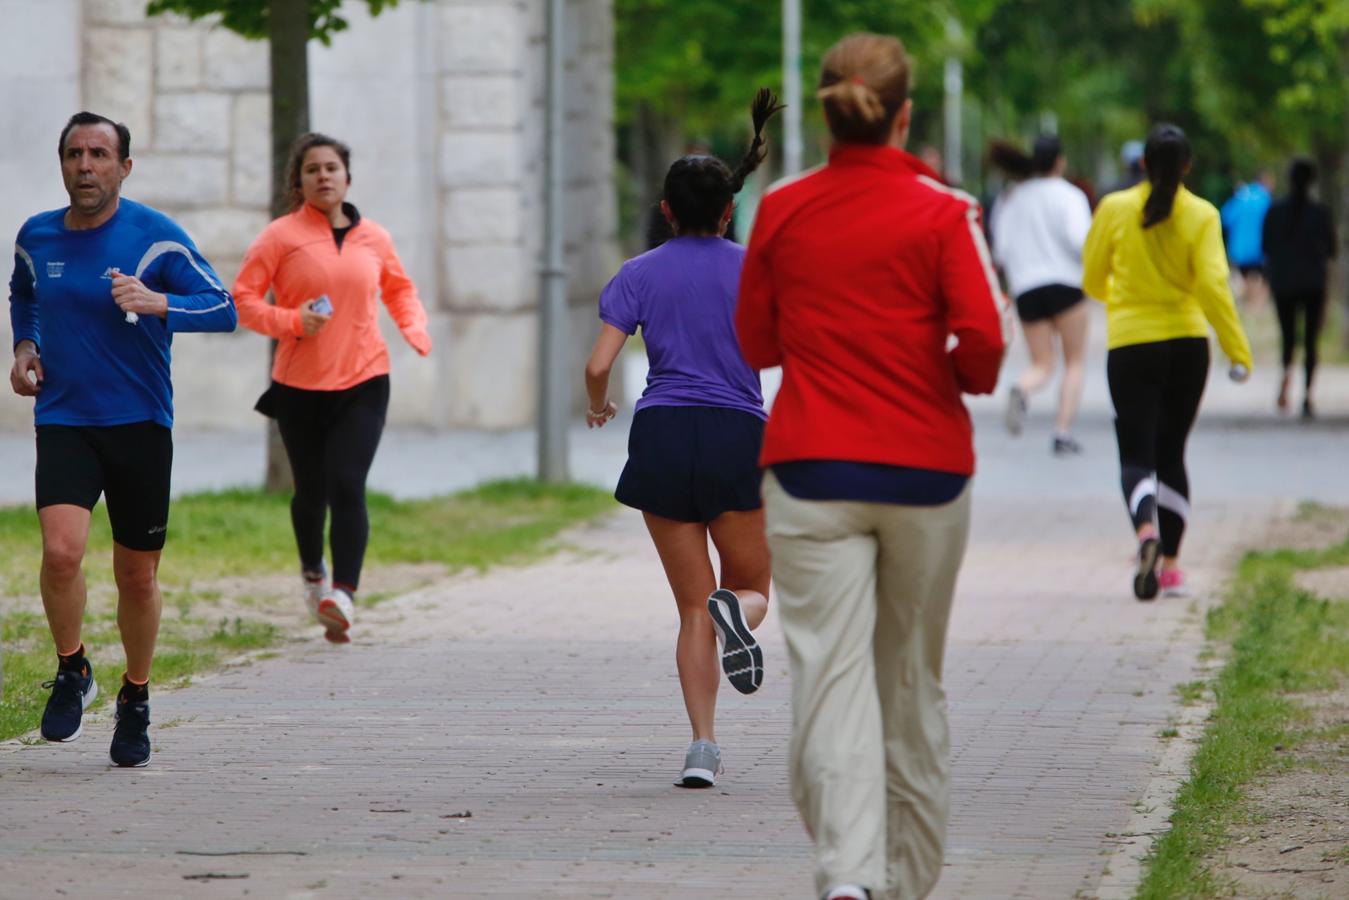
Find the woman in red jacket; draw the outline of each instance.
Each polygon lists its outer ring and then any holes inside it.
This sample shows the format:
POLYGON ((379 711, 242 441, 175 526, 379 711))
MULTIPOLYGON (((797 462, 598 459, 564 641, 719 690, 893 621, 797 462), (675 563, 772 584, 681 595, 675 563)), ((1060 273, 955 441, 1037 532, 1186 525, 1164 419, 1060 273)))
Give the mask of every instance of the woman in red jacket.
POLYGON ((369 530, 365 496, 366 479, 381 436, 390 395, 388 350, 378 328, 378 300, 384 303, 407 342, 423 357, 431 351, 426 316, 412 281, 405 273, 388 232, 345 201, 350 182, 350 150, 338 140, 318 133, 301 136, 293 148, 286 176, 294 211, 273 221, 250 246, 233 287, 241 325, 278 340, 270 387, 257 404, 258 411, 277 419, 296 484, 291 509, 307 605, 333 643, 347 643, 369 530), (330 510, 333 571, 329 581, 323 554, 324 526, 330 510), (265 301, 270 289, 276 304, 265 301))
POLYGON ((992 392, 1005 350, 1006 302, 998 288, 973 198, 944 186, 933 172, 903 150, 910 121, 909 60, 899 39, 859 33, 842 40, 824 57, 819 93, 834 141, 827 164, 766 194, 759 208, 740 285, 737 328, 745 357, 755 369, 782 365, 783 382, 767 423, 762 456, 767 531, 792 670, 794 723, 791 764, 794 798, 817 845, 817 888, 828 898, 865 898, 868 891, 925 897, 941 873, 948 805, 948 734, 941 675, 948 617, 969 523, 973 433, 961 394, 992 392))

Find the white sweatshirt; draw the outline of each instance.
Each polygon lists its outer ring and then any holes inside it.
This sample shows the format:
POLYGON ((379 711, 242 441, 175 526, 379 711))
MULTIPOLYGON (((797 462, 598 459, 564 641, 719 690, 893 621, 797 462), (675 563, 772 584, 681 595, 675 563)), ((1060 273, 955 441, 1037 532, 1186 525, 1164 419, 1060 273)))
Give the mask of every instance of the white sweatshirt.
POLYGON ((1086 197, 1082 191, 1059 176, 1032 177, 1008 188, 996 199, 991 217, 993 258, 1006 275, 1010 294, 1015 298, 1033 289, 1053 284, 1077 287, 1082 283, 1082 249, 1091 224, 1091 211, 1086 197))

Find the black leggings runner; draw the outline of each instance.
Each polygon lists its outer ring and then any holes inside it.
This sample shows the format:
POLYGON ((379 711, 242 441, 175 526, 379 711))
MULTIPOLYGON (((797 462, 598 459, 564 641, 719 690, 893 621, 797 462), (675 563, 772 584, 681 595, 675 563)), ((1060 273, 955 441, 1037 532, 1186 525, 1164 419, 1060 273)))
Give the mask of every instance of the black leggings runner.
POLYGON ((1123 494, 1135 529, 1155 521, 1159 529, 1162 552, 1165 556, 1178 556, 1189 512, 1189 486, 1185 463, 1186 443, 1198 411, 1209 368, 1209 350, 1207 338, 1187 338, 1126 346, 1110 350, 1107 359, 1108 382, 1115 409, 1123 494))
POLYGON ((331 508, 332 517, 330 539, 333 564, 333 583, 354 593, 358 585, 369 534, 365 491, 367 478, 384 426, 390 391, 388 375, 379 376, 342 391, 310 391, 275 384, 272 390, 277 393, 276 417, 295 480, 295 492, 291 505, 291 516, 303 570, 316 571, 322 566, 325 517, 331 508))
POLYGON ((1285 370, 1291 367, 1297 338, 1297 320, 1299 311, 1303 312, 1305 384, 1307 388, 1311 386, 1318 360, 1317 346, 1324 315, 1326 292, 1322 290, 1312 292, 1276 293, 1274 297, 1282 336, 1282 362, 1285 370))

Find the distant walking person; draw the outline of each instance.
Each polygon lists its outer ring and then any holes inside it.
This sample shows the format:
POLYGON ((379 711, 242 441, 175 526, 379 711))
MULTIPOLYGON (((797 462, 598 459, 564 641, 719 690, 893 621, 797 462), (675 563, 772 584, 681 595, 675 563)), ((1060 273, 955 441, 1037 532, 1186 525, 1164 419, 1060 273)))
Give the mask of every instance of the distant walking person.
POLYGON ((315 132, 297 139, 285 174, 294 212, 273 221, 250 246, 234 285, 242 325, 279 341, 272 372, 273 383, 258 401, 257 410, 277 420, 296 484, 291 509, 307 607, 333 643, 347 643, 369 534, 365 483, 382 434, 390 394, 388 350, 378 328, 377 303, 382 300, 407 342, 423 357, 432 350, 426 314, 385 230, 345 201, 351 181, 349 147, 335 139, 315 132), (333 569, 330 581, 323 555, 325 522, 330 510, 333 569), (265 300, 270 289, 276 305, 265 300))
POLYGON ((1186 442, 1198 412, 1209 369, 1208 329, 1211 324, 1238 380, 1245 380, 1252 365, 1251 351, 1231 295, 1218 213, 1209 203, 1189 192, 1181 182, 1191 165, 1191 146, 1184 132, 1174 125, 1157 125, 1147 140, 1144 157, 1147 180, 1128 190, 1106 196, 1098 208, 1084 251, 1084 289, 1106 303, 1108 334, 1107 378, 1115 409, 1123 494, 1138 539, 1137 568, 1132 587, 1138 600, 1153 600, 1161 589, 1168 596, 1184 595, 1186 586, 1178 555, 1190 510, 1190 492, 1185 460, 1186 442))
POLYGON ((1262 243, 1263 222, 1272 201, 1273 177, 1262 169, 1254 180, 1237 186, 1233 194, 1222 206, 1220 214, 1228 256, 1242 278, 1242 303, 1258 306, 1264 301, 1265 283, 1265 259, 1262 243))
POLYGON ((897 38, 858 33, 837 43, 824 57, 818 92, 834 140, 826 166, 771 190, 761 201, 746 257, 736 324, 745 357, 755 369, 781 365, 784 377, 766 428, 762 457, 768 537, 792 676, 793 732, 789 763, 794 801, 816 844, 816 889, 831 900, 879 895, 919 899, 933 890, 942 869, 949 804, 949 741, 942 673, 948 620, 970 520, 970 481, 974 467, 971 423, 961 394, 992 392, 1005 350, 1003 301, 979 223, 980 209, 972 197, 944 186, 935 172, 903 150, 911 119, 908 55, 897 38))
POLYGON ((1281 412, 1289 408, 1293 360, 1299 314, 1302 318, 1305 376, 1302 415, 1304 419, 1314 418, 1313 383, 1318 360, 1317 346, 1325 311, 1329 266, 1336 254, 1336 237, 1331 213, 1326 205, 1313 199, 1311 192, 1316 176, 1315 164, 1307 159, 1297 159, 1291 164, 1289 173, 1290 193, 1272 205, 1264 220, 1263 241, 1269 283, 1274 296, 1282 337, 1282 379, 1277 405, 1281 412))
POLYGON ((666 175, 661 206, 675 237, 624 264, 600 296, 599 313, 603 324, 586 368, 589 427, 603 426, 616 412, 607 395, 611 370, 628 336, 641 329, 649 363, 647 386, 636 406, 629 436, 629 455, 614 496, 623 504, 641 510, 673 591, 681 620, 675 659, 693 736, 677 785, 709 788, 723 769, 714 729, 720 665, 734 688, 746 695, 759 689, 764 673, 762 653, 752 632, 766 616, 770 571, 761 504, 758 462, 765 416, 759 380, 741 356, 734 330, 736 295, 745 250, 724 237, 732 215, 735 195, 766 156, 763 126, 779 108, 770 92, 761 89, 753 104, 754 142, 735 170, 712 156, 685 156, 674 163, 666 175), (709 535, 720 557, 719 579, 708 552, 709 535))
POLYGON ((1056 455, 1079 454, 1082 448, 1072 435, 1072 427, 1082 397, 1089 318, 1081 286, 1082 273, 1081 252, 1092 219, 1086 194, 1063 178, 1067 163, 1057 136, 1045 135, 1037 139, 1030 157, 1009 142, 995 142, 990 149, 991 161, 1014 180, 994 205, 992 215, 993 257, 1004 273, 1020 319, 1032 362, 1010 390, 1005 424, 1013 434, 1021 434, 1028 407, 1028 397, 1049 383, 1054 371, 1054 344, 1057 337, 1065 364, 1051 449, 1056 455))
POLYGON ((116 722, 109 756, 117 766, 141 767, 151 759, 148 687, 162 604, 156 576, 169 521, 173 414, 170 348, 175 332, 232 332, 237 321, 232 300, 186 233, 163 213, 121 197, 122 182, 132 173, 128 127, 96 114, 81 111, 62 130, 57 150, 70 206, 33 216, 19 229, 9 295, 15 359, 9 378, 15 394, 36 398, 36 504, 43 541, 41 593, 59 664, 40 726, 48 741, 71 742, 82 733, 82 713, 96 697, 99 689, 80 637, 87 595, 82 565, 94 506, 104 496, 113 537, 113 567, 118 593, 118 624, 127 661, 115 707, 116 722))

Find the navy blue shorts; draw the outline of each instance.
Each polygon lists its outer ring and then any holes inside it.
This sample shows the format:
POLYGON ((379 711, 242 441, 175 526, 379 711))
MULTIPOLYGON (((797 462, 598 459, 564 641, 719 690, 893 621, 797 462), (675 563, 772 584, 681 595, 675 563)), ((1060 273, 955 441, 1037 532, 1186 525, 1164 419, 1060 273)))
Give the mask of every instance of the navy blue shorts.
POLYGON ((629 456, 614 494, 620 503, 658 516, 679 521, 708 523, 727 511, 749 511, 761 508, 759 457, 762 445, 764 422, 749 412, 724 408, 659 406, 643 408, 635 414, 629 434, 629 456))

